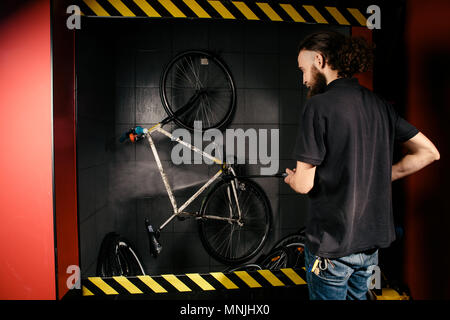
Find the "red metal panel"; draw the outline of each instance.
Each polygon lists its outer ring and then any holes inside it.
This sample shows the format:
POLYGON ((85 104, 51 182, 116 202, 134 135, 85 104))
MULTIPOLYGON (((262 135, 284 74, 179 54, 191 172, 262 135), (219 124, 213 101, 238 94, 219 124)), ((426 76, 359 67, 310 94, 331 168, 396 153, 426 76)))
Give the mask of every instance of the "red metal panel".
POLYGON ((56 298, 52 174, 52 125, 51 102, 51 57, 50 34, 50 4, 48 0, 40 0, 27 3, 0 22, 0 203, 0 299, 52 299, 56 298))
POLYGON ((449 106, 450 98, 449 89, 450 77, 449 73, 450 41, 450 20, 448 14, 450 10, 450 2, 446 0, 436 0, 422 1, 414 0, 408 2, 406 34, 408 61, 408 87, 407 119, 435 143, 441 155, 441 160, 405 179, 407 196, 405 223, 405 279, 411 290, 411 296, 415 299, 450 299, 450 277, 446 271, 450 269, 450 242, 448 238, 450 223, 448 193, 448 180, 450 176, 447 157, 450 149, 448 134, 449 106))
POLYGON ((76 30, 69 30, 66 26, 66 8, 73 3, 67 0, 53 1, 53 75, 54 141, 55 208, 56 228, 58 254, 57 258, 58 274, 58 295, 61 299, 68 291, 67 281, 69 276, 66 269, 71 265, 79 266, 78 247, 77 204, 77 195, 76 174, 75 97, 74 43, 76 30))

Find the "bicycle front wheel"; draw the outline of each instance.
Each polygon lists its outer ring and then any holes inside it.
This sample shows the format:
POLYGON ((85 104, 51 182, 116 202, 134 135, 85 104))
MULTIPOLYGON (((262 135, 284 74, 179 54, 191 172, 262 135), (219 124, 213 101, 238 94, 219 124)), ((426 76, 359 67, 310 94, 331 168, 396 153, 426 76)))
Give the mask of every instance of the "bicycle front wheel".
POLYGON ((272 220, 272 215, 270 203, 262 189, 254 182, 247 179, 239 178, 236 189, 238 204, 234 195, 232 181, 236 181, 236 179, 229 179, 223 180, 215 185, 202 204, 200 211, 199 228, 200 237, 206 251, 219 262, 229 265, 234 265, 246 262, 255 256, 263 247, 267 239, 271 228, 272 220), (241 219, 239 219, 238 205, 241 213, 241 219))
POLYGON ((225 64, 216 56, 210 53, 203 51, 187 51, 181 53, 173 58, 166 67, 162 75, 160 83, 160 93, 163 105, 167 113, 172 116, 178 110, 182 107, 198 92, 203 92, 189 110, 183 114, 176 117, 175 122, 179 125, 190 130, 194 130, 194 121, 201 121, 202 130, 213 128, 221 129, 229 123, 236 104, 236 90, 232 76, 225 64))

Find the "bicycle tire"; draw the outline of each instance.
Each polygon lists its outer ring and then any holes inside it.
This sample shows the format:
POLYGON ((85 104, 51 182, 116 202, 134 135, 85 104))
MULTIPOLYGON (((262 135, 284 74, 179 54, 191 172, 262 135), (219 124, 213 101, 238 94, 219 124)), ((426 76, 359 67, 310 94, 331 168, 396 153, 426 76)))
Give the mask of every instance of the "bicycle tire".
POLYGON ((306 238, 305 233, 305 229, 303 228, 298 231, 294 233, 289 234, 280 239, 273 247, 274 248, 284 246, 290 243, 297 242, 299 242, 304 243, 306 238))
POLYGON ((116 253, 118 258, 118 262, 120 267, 120 275, 126 276, 130 276, 145 275, 145 273, 142 264, 138 258, 137 255, 131 246, 127 243, 125 239, 119 239, 119 240, 116 246, 116 253))
POLYGON ((118 276, 130 276, 145 275, 144 267, 139 258, 137 253, 127 239, 113 232, 111 232, 105 236, 101 246, 97 264, 97 276, 105 277, 118 276))
POLYGON ((287 249, 283 247, 278 247, 270 251, 267 255, 261 257, 261 261, 260 265, 261 265, 263 269, 274 270, 278 270, 282 268, 287 268, 288 266, 289 258, 289 254, 287 249))
POLYGON ((230 122, 236 106, 236 88, 231 74, 225 63, 217 56, 207 51, 195 50, 189 50, 176 55, 165 67, 160 80, 160 94, 163 106, 169 116, 174 116, 175 112, 188 102, 197 90, 204 90, 204 94, 200 97, 191 110, 185 114, 175 117, 174 120, 178 125, 190 130, 194 131, 194 121, 198 120, 202 121, 202 130, 206 130, 212 128, 222 129, 230 122))
MULTIPOLYGON (((270 202, 264 192, 258 184, 248 179, 243 178, 239 178, 237 192, 242 215, 243 226, 239 226, 236 222, 232 222, 210 219, 205 218, 205 215, 214 215, 220 217, 228 217, 231 210, 233 217, 237 217, 237 206, 230 203, 228 193, 231 189, 231 179, 224 179, 214 186, 204 200, 201 206, 198 223, 200 239, 206 251, 216 260, 227 265, 235 265, 245 263, 255 256, 264 246, 268 237, 272 224, 272 214, 270 202)), ((236 201, 231 196, 232 201, 236 201)))
POLYGON ((285 248, 288 254, 288 258, 286 266, 290 268, 300 268, 304 267, 304 252, 305 238, 304 231, 288 235, 277 242, 274 248, 281 247, 285 248))
POLYGON ((287 249, 288 253, 288 263, 287 265, 289 268, 298 269, 305 267, 304 246, 304 243, 292 243, 284 247, 287 249))

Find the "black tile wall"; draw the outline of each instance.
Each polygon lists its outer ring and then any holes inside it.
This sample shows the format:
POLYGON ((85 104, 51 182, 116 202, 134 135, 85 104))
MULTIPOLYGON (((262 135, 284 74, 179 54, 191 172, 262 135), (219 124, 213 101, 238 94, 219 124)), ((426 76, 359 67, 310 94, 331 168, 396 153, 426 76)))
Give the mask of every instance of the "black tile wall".
POLYGON ((280 89, 280 95, 279 100, 280 108, 279 106, 280 122, 282 124, 291 124, 298 125, 303 107, 304 106, 300 106, 305 98, 304 90, 302 88, 298 89, 280 89))
POLYGON ((222 54, 227 53, 241 53, 243 50, 245 42, 245 38, 243 30, 245 30, 245 23, 241 22, 230 22, 224 21, 220 23, 214 23, 209 25, 209 46, 210 50, 218 52, 222 54))
POLYGON ((291 54, 283 54, 278 56, 279 62, 280 86, 280 88, 293 89, 300 91, 302 88, 302 76, 301 72, 298 68, 297 53, 293 53, 291 54))
POLYGON ((226 61, 227 66, 232 76, 234 81, 237 88, 244 88, 245 81, 244 78, 244 55, 241 54, 243 53, 236 52, 230 53, 224 52, 226 53, 221 53, 220 55, 224 61, 226 61))
POLYGON ((253 88, 245 90, 245 104, 246 124, 279 124, 279 89, 275 89, 272 87, 264 89, 259 88, 257 89, 253 88))
POLYGON ((137 114, 136 105, 136 91, 134 87, 123 87, 117 86, 115 89, 115 105, 114 105, 116 124, 131 124, 136 122, 136 112, 137 114))
POLYGON ((246 53, 244 57, 244 84, 245 88, 262 88, 266 89, 273 88, 278 88, 279 76, 279 63, 277 54, 267 53, 255 53, 246 53))
POLYGON ((124 48, 117 48, 115 52, 115 83, 116 87, 134 87, 136 83, 136 72, 135 68, 136 60, 136 50, 128 48, 124 48))
POLYGON ((189 21, 181 21, 172 25, 172 43, 174 54, 185 50, 201 48, 208 48, 209 33, 209 29, 206 24, 202 23, 195 23, 193 24, 189 21))
POLYGON ((101 235, 106 230, 114 230, 114 221, 108 208, 110 178, 108 168, 112 154, 108 151, 111 147, 109 139, 113 133, 113 119, 118 116, 123 117, 125 112, 130 113, 128 108, 122 107, 117 109, 118 115, 115 114, 116 89, 114 85, 114 72, 113 67, 114 55, 110 47, 111 40, 105 30, 99 29, 91 33, 89 28, 85 28, 77 33, 76 52, 76 81, 77 131, 78 212, 80 247, 80 261, 82 273, 87 275, 95 273, 97 257, 101 242, 101 235))
POLYGON ((279 52, 279 24, 268 23, 250 22, 243 28, 245 39, 245 52, 258 54, 265 53, 270 53, 275 54, 279 52))
MULTIPOLYGON (((297 47, 301 39, 309 33, 330 26, 234 21, 118 19, 86 19, 82 30, 77 35, 76 71, 77 75, 77 152, 81 266, 84 277, 94 275, 101 241, 108 232, 114 231, 129 239, 136 248, 149 274, 221 271, 226 267, 208 256, 201 243, 197 233, 197 223, 193 218, 182 221, 175 219, 162 230, 160 239, 164 249, 157 259, 150 256, 144 221, 146 217, 157 227, 171 215, 172 208, 161 179, 152 153, 146 141, 135 144, 118 142, 119 135, 137 125, 147 127, 158 122, 166 116, 159 93, 160 76, 164 67, 172 57, 181 51, 193 49, 209 50, 218 54, 230 69, 237 88, 237 107, 229 129, 257 129, 279 130, 279 172, 296 164, 291 154, 306 93, 301 82, 301 75, 297 67, 297 47)), ((303 226, 308 208, 307 196, 296 194, 280 178, 255 178, 270 199, 273 216, 273 229, 263 253, 268 251, 279 238, 303 226)), ((176 195, 178 207, 218 170, 217 166, 199 165, 175 165, 171 160, 171 153, 174 143, 161 134, 154 134, 154 138, 163 165, 176 195)), ((248 156, 249 145, 247 140, 244 169, 246 174, 260 174, 263 164, 248 156)), ((198 210, 206 192, 188 207, 194 212, 198 210)), ((339 32, 350 33, 347 27, 331 27, 339 32)), ((174 123, 164 127, 170 132, 178 127, 174 123)))
POLYGON ((142 50, 138 50, 136 60, 136 87, 146 87, 159 88, 159 83, 160 77, 164 67, 168 62, 167 58, 170 57, 170 52, 167 51, 151 50, 146 51, 142 50))
POLYGON ((136 95, 136 122, 144 124, 155 124, 165 117, 167 116, 163 107, 160 96, 158 87, 154 87, 150 88, 146 87, 135 87, 136 95))

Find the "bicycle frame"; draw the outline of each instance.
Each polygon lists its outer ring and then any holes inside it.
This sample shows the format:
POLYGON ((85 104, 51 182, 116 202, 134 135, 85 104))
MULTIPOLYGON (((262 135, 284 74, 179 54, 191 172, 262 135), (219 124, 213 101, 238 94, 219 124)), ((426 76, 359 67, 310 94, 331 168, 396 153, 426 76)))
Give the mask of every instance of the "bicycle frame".
MULTIPOLYGON (((158 230, 162 230, 173 218, 181 214, 184 214, 190 216, 198 216, 194 214, 183 211, 190 204, 206 189, 223 174, 227 164, 217 158, 178 138, 162 128, 163 123, 161 122, 148 129, 147 133, 145 135, 149 143, 157 164, 157 166, 164 184, 166 190, 173 208, 173 214, 160 226, 158 230), (218 164, 222 165, 222 168, 190 197, 185 203, 178 207, 173 192, 163 168, 154 142, 151 136, 151 134, 156 131, 162 133, 173 141, 175 141, 211 160, 218 164)), ((238 219, 233 219, 231 215, 231 209, 229 218, 207 215, 203 215, 201 218, 222 220, 230 222, 235 222, 241 225, 241 211, 239 205, 237 193, 237 181, 236 178, 231 181, 234 199, 235 199, 238 212, 238 219)), ((234 170, 230 167, 228 167, 234 177, 236 177, 234 170)), ((231 204, 231 195, 228 194, 229 199, 231 204)))

